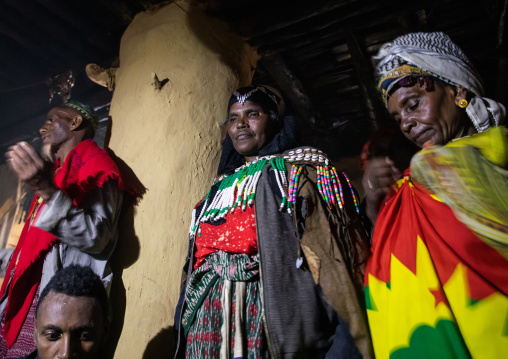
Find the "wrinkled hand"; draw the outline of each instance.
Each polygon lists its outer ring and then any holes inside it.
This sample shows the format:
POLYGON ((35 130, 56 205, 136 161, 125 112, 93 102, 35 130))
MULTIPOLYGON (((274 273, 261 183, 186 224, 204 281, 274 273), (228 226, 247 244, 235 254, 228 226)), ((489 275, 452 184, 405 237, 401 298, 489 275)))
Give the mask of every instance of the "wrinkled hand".
POLYGON ((11 169, 15 172, 19 179, 21 180, 42 197, 44 201, 48 201, 57 190, 53 184, 51 172, 51 162, 44 160, 35 150, 35 149, 26 142, 20 142, 15 145, 10 147, 6 155, 6 161, 11 169))
POLYGON ((364 189, 366 201, 366 214, 374 225, 376 222, 378 211, 382 201, 395 182, 401 177, 401 173, 395 166, 393 161, 388 157, 375 157, 370 160, 368 164, 362 180, 362 184, 364 189))

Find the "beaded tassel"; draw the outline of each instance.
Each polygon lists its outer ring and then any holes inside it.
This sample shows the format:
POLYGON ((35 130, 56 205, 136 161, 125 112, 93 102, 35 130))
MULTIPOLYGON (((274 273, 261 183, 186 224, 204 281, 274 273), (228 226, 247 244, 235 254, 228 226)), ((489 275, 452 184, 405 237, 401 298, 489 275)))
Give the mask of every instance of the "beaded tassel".
POLYGON ((331 175, 335 197, 340 208, 341 210, 343 207, 343 196, 342 187, 335 168, 333 166, 331 170, 331 175))
POLYGON ((199 226, 199 233, 198 233, 200 236, 200 232, 199 221, 202 217, 205 211, 211 190, 211 188, 208 192, 206 197, 203 203, 202 209, 200 214, 197 218, 196 215, 196 209, 193 210, 190 228, 190 233, 191 237, 195 233, 199 226))
MULTIPOLYGON (((317 178, 317 185, 318 191, 325 202, 332 208, 337 205, 341 209, 344 207, 344 198, 342 186, 336 170, 333 166, 316 166, 317 178)), ((298 187, 299 178, 302 172, 303 166, 292 165, 289 182, 288 197, 288 202, 294 205, 296 201, 296 195, 298 187)), ((351 185, 347 177, 344 172, 343 174, 347 180, 351 190, 357 211, 359 211, 358 206, 358 201, 354 193, 351 185)))
POLYGON ((354 202, 357 213, 359 213, 359 208, 358 201, 355 194, 349 179, 345 172, 342 172, 342 173, 346 179, 347 182, 351 192, 354 202))
POLYGON ((326 193, 326 189, 324 188, 323 171, 323 167, 321 166, 317 166, 316 171, 317 169, 317 184, 318 190, 324 200, 328 203, 328 197, 326 193))
POLYGON ((293 165, 291 171, 290 177, 288 194, 290 203, 293 204, 296 202, 296 196, 300 174, 301 174, 303 167, 299 167, 295 165, 293 165))
POLYGON ((290 204, 288 200, 289 195, 288 194, 288 187, 286 175, 286 170, 284 160, 283 158, 272 158, 270 160, 272 167, 274 170, 276 180, 280 191, 282 195, 282 199, 281 204, 279 210, 281 211, 285 209, 288 213, 291 213, 290 204))
POLYGON ((330 202, 330 207, 332 207, 332 205, 335 205, 336 201, 331 182, 330 177, 330 171, 328 166, 325 166, 323 170, 324 176, 325 186, 330 202))
POLYGON ((253 165, 246 167, 248 170, 247 176, 242 180, 242 184, 244 184, 242 193, 238 189, 237 205, 241 205, 242 211, 245 211, 246 207, 249 201, 249 206, 253 205, 255 197, 255 191, 260 175, 267 162, 266 158, 257 162, 253 165), (242 195, 243 193, 243 202, 242 199, 242 195))
POLYGON ((286 172, 286 167, 285 162, 283 158, 276 158, 276 162, 278 163, 279 169, 279 173, 281 177, 281 181, 283 192, 283 201, 281 205, 281 210, 285 208, 285 210, 289 213, 291 213, 291 209, 290 204, 288 198, 289 197, 288 190, 288 182, 286 172))

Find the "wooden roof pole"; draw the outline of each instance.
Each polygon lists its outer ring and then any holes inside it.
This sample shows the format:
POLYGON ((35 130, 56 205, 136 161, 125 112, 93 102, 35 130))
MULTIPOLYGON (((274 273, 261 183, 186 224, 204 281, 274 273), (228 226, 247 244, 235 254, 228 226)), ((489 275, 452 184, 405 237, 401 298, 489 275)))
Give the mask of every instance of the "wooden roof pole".
POLYGON ((275 81, 282 93, 284 98, 291 106, 299 120, 303 121, 303 125, 309 127, 316 127, 318 118, 317 113, 312 102, 308 96, 301 82, 296 76, 288 67, 281 54, 275 53, 263 57, 259 60, 262 66, 275 81))
POLYGON ((358 79, 360 88, 363 96, 365 107, 369 115, 371 122, 371 133, 378 129, 378 121, 380 117, 378 113, 379 110, 376 105, 378 104, 377 95, 374 77, 374 70, 368 54, 364 45, 358 40, 358 36, 352 32, 346 32, 346 37, 348 49, 351 55, 351 59, 358 79))

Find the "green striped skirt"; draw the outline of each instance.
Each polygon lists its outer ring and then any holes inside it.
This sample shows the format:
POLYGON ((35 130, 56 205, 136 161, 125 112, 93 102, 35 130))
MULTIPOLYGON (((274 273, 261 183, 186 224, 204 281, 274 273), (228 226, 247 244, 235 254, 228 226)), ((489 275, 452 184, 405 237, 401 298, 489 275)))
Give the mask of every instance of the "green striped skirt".
POLYGON ((209 255, 201 266, 192 273, 186 292, 182 321, 184 332, 187 338, 186 347, 186 358, 219 358, 224 359, 249 358, 269 358, 267 343, 263 326, 263 315, 259 276, 259 255, 251 256, 244 254, 232 254, 219 251, 209 255))

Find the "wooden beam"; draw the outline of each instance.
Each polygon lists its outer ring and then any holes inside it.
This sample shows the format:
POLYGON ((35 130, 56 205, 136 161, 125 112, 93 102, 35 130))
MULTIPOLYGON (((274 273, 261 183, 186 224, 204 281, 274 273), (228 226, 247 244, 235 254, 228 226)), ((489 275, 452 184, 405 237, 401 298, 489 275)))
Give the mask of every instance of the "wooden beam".
MULTIPOLYGON (((1 93, 2 101, 9 104, 9 106, 0 107, 0 143, 0 147, 4 148, 20 140, 29 140, 39 136, 39 130, 49 109, 57 105, 59 97, 52 104, 48 103, 49 95, 47 86, 44 83, 39 85, 23 88, 5 93, 1 93)), ((76 84, 72 92, 73 97, 81 99, 93 107, 103 105, 110 102, 112 94, 105 88, 96 85, 87 79, 85 74, 77 75, 76 84)))
POLYGON ((369 56, 363 44, 355 33, 349 31, 346 36, 348 47, 351 54, 353 64, 360 86, 361 91, 364 98, 364 105, 369 115, 371 122, 371 130, 372 132, 378 128, 378 107, 380 102, 377 98, 377 94, 375 89, 374 70, 371 64, 369 56))
POLYGON ((327 31, 334 25, 340 26, 344 22, 352 19, 356 22, 360 16, 365 17, 366 13, 379 12, 383 6, 378 3, 370 4, 358 4, 354 2, 343 11, 340 16, 333 16, 333 13, 327 13, 325 19, 318 19, 310 23, 302 21, 273 33, 268 33, 262 36, 249 38, 249 43, 254 44, 264 44, 279 47, 289 41, 299 41, 303 38, 305 39, 309 37, 309 34, 323 30, 327 31))
MULTIPOLYGON (((51 55, 43 50, 39 45, 39 44, 32 40, 31 36, 25 33, 23 34, 16 31, 15 27, 9 26, 5 21, 0 21, 0 33, 14 42, 18 44, 26 51, 34 57, 38 57, 39 56, 45 60, 50 61, 51 59, 51 55)), ((0 13, 2 13, 4 6, 0 2, 0 13)))
MULTIPOLYGON (((29 33, 34 34, 39 34, 44 39, 51 39, 51 42, 59 44, 69 52, 70 48, 79 58, 90 54, 90 49, 93 45, 86 48, 82 45, 86 39, 76 30, 62 21, 58 21, 58 18, 48 10, 32 0, 3 0, 9 6, 9 17, 13 16, 18 19, 14 21, 23 21, 24 26, 29 33)), ((100 48, 92 48, 93 51, 100 48)))
POLYGON ((348 0, 344 1, 336 1, 329 5, 328 4, 317 10, 313 12, 305 14, 297 19, 292 20, 284 22, 277 22, 277 24, 269 27, 264 28, 260 31, 255 32, 251 35, 253 39, 268 35, 279 30, 285 29, 291 26, 300 26, 302 22, 307 20, 314 19, 320 16, 325 15, 336 9, 340 9, 346 6, 350 3, 355 2, 355 0, 348 0))
POLYGON ((106 36, 107 30, 101 25, 96 23, 92 23, 82 16, 79 16, 79 12, 72 7, 72 1, 42 0, 36 0, 40 5, 50 11, 57 18, 79 32, 83 38, 96 47, 104 51, 110 50, 111 45, 108 41, 106 36))
POLYGON ((258 61, 274 80, 282 92, 285 99, 291 106, 300 120, 303 120, 303 124, 309 127, 315 127, 317 123, 317 113, 301 82, 296 76, 288 67, 284 59, 278 54, 272 54, 272 55, 264 57, 258 61))
POLYGON ((258 38, 249 38, 249 44, 259 46, 259 52, 262 53, 265 49, 268 51, 275 49, 279 51, 282 49, 287 49, 293 46, 299 47, 301 43, 305 43, 310 38, 320 39, 329 36, 335 36, 339 39, 344 37, 344 29, 353 29, 360 28, 364 31, 368 28, 391 21, 397 22, 397 17, 402 14, 416 12, 422 9, 422 5, 413 1, 401 6, 401 1, 396 0, 388 3, 369 3, 360 7, 352 7, 350 11, 339 16, 323 19, 323 21, 307 25, 301 23, 299 27, 294 29, 288 29, 274 33, 258 38))
POLYGON ((427 31, 427 24, 426 13, 424 9, 417 10, 419 11, 400 14, 398 17, 399 22, 404 29, 408 32, 412 32, 427 31))
POLYGON ((497 45, 499 49, 503 44, 504 39, 506 30, 505 29, 505 22, 508 5, 508 0, 505 0, 503 7, 503 9, 500 16, 498 28, 497 45))
MULTIPOLYGON (((22 68, 23 72, 32 76, 38 74, 38 73, 42 75, 43 70, 43 66, 39 58, 35 56, 30 52, 25 49, 22 45, 8 37, 4 35, 0 35, 0 42, 2 42, 2 58, 9 62, 14 63, 22 68)), ((9 77, 13 78, 20 77, 16 74, 12 73, 7 73, 9 77)))
POLYGON ((2 26, 2 32, 19 42, 25 46, 30 47, 35 50, 38 56, 46 57, 50 63, 55 62, 55 54, 64 54, 73 61, 79 59, 79 56, 73 53, 69 53, 68 48, 61 46, 57 41, 51 41, 52 35, 32 26, 26 18, 22 17, 19 13, 8 6, 4 3, 0 3, 0 22, 2 26), (20 24, 25 24, 24 26, 20 26, 20 24))

